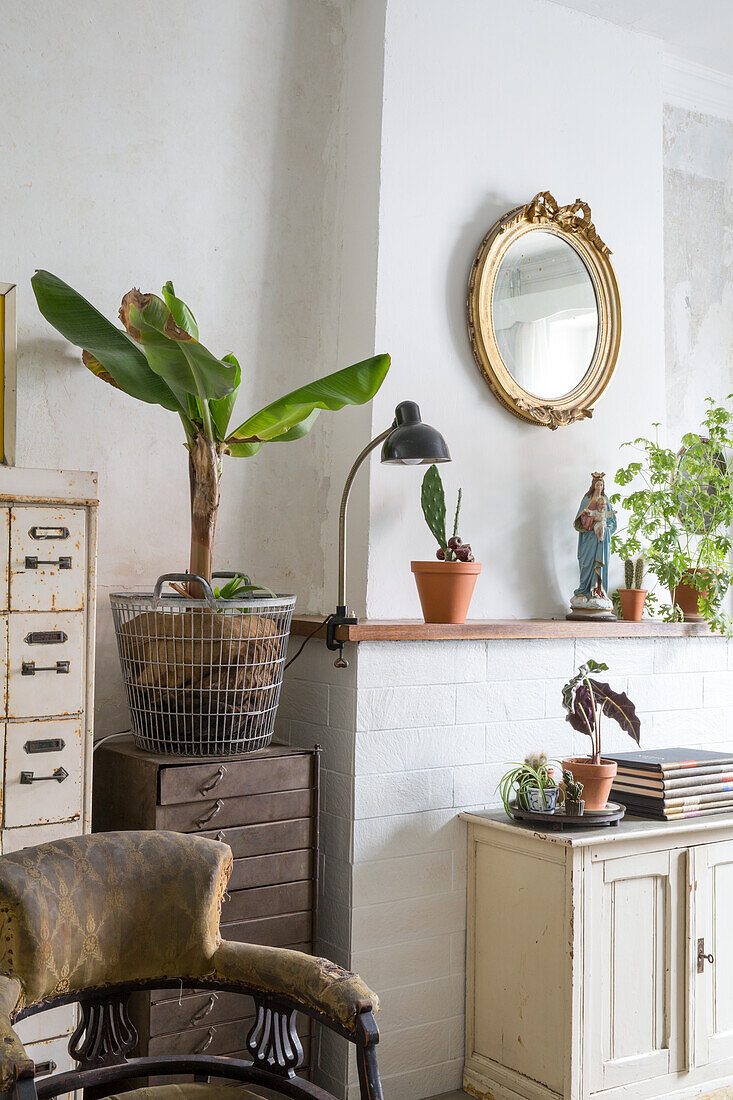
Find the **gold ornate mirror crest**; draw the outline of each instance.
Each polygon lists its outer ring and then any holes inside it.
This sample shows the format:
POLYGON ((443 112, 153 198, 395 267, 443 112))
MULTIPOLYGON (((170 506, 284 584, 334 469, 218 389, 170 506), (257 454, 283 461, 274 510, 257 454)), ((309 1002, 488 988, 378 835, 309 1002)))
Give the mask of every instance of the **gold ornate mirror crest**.
POLYGON ((496 397, 513 414, 526 422, 554 429, 592 416, 593 409, 609 382, 615 368, 621 340, 621 304, 609 249, 595 230, 588 204, 580 200, 562 208, 548 191, 538 193, 529 204, 515 208, 494 223, 481 244, 471 269, 468 293, 468 326, 474 356, 481 372, 496 397))

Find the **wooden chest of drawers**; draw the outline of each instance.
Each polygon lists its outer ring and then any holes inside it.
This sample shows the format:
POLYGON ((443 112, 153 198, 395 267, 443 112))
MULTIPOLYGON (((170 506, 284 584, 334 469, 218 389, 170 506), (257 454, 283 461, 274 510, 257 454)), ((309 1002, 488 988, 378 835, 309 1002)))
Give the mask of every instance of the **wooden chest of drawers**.
MULTIPOLYGON (((220 917, 223 939, 312 951, 315 943, 318 852, 319 752, 275 744, 246 756, 197 758, 161 756, 138 750, 130 738, 104 744, 95 753, 93 796, 93 831, 124 829, 154 829, 193 832, 229 844, 235 862, 220 917)), ((255 1012, 250 1000, 231 994, 169 989, 136 994, 131 1001, 131 1015, 139 1032, 139 1053, 244 1053, 244 1042, 255 1012)), ((308 1069, 311 1037, 310 1021, 303 1017, 299 1025, 308 1069)))

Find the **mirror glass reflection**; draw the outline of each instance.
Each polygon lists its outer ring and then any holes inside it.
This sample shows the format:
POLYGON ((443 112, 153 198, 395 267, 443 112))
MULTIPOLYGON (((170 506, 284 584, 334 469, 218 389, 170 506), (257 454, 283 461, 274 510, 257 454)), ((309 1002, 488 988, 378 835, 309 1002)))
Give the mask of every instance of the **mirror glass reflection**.
POLYGON ((598 335, 598 310, 591 277, 580 256, 568 242, 549 231, 537 229, 522 235, 510 245, 499 266, 492 299, 492 317, 497 345, 504 363, 519 385, 534 396, 547 401, 556 400, 573 390, 581 381, 592 362, 598 335))

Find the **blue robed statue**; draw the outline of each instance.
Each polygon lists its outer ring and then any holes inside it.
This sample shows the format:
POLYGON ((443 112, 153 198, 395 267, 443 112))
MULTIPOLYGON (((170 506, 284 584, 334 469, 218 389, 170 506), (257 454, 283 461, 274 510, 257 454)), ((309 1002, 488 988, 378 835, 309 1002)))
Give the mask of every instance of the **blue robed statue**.
POLYGON ((617 527, 616 513, 610 506, 605 490, 604 473, 594 472, 589 489, 582 500, 575 517, 574 526, 578 534, 578 559, 580 575, 579 584, 570 602, 575 611, 587 610, 593 612, 612 611, 612 602, 608 596, 608 568, 611 538, 617 527))

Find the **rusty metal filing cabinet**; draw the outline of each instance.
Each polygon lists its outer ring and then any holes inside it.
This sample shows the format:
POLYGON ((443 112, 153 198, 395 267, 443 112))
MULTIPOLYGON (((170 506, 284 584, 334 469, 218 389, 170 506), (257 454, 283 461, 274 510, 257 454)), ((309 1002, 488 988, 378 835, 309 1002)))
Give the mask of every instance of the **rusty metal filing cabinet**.
MULTIPOLYGON (((230 844, 235 863, 220 916, 223 939, 313 951, 315 942, 318 857, 319 752, 275 744, 242 757, 166 757, 137 750, 131 738, 102 744, 95 754, 93 793, 93 829, 98 832, 119 829, 155 829, 194 833, 230 844)), ((139 1053, 245 1053, 245 1038, 255 1012, 250 1000, 231 994, 167 989, 133 995, 130 1012, 140 1037, 139 1053)), ((310 1068, 311 1022, 304 1017, 298 1025, 306 1057, 304 1069, 310 1068)))

